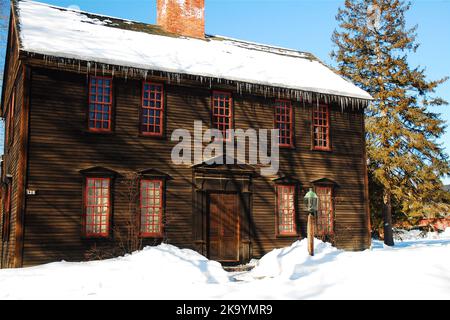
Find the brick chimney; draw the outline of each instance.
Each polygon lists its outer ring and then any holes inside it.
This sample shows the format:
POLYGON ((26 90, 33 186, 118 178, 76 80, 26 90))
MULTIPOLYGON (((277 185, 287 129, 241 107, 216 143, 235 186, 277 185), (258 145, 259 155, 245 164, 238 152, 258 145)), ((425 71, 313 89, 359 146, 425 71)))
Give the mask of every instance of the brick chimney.
POLYGON ((205 38, 204 0, 157 0, 157 24, 161 26, 165 31, 178 34, 189 37, 201 38, 205 38))

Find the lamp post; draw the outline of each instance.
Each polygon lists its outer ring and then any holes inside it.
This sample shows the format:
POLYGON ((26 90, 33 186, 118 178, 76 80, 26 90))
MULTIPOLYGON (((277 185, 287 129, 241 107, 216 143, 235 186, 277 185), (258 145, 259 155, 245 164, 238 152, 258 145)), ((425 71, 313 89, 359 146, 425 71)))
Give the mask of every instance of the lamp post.
POLYGON ((307 228, 308 250, 309 254, 314 257, 314 235, 315 215, 318 209, 318 204, 319 200, 317 195, 313 190, 311 187, 309 191, 305 196, 304 198, 305 208, 306 206, 308 213, 309 211, 308 219, 307 228))

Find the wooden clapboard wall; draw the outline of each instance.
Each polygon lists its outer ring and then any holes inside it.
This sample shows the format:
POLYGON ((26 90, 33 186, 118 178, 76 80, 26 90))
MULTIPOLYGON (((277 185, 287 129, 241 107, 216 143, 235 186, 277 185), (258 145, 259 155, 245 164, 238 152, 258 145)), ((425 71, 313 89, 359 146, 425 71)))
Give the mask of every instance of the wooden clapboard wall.
POLYGON ((0 247, 0 266, 4 268, 21 266, 22 231, 21 224, 24 212, 25 196, 24 188, 25 184, 26 150, 27 124, 27 119, 28 115, 26 105, 27 94, 25 87, 27 85, 26 74, 27 70, 19 59, 19 44, 14 15, 12 15, 9 27, 5 67, 4 80, 2 90, 2 116, 7 122, 5 129, 4 153, 2 167, 1 180, 2 186, 1 191, 2 204, 0 207, 1 216, 0 223, 1 227, 0 230, 4 230, 3 224, 6 220, 5 199, 6 201, 6 183, 11 184, 10 214, 7 238, 1 237, 3 240, 0 247))
MULTIPOLYGON (((43 67, 32 67, 31 82, 27 188, 36 190, 36 196, 27 196, 24 226, 23 265, 28 266, 58 260, 76 261, 85 259, 86 251, 94 245, 109 247, 117 245, 117 239, 103 240, 89 240, 81 238, 82 190, 83 179, 80 170, 100 166, 116 171, 120 176, 130 172, 151 168, 166 173, 171 179, 167 182, 165 242, 187 248, 195 248, 193 237, 193 169, 189 166, 176 166, 171 161, 171 149, 177 143, 169 141, 172 131, 181 128, 193 131, 194 120, 201 120, 207 126, 211 124, 210 99, 212 89, 231 90, 234 101, 234 122, 236 128, 273 128, 273 103, 275 99, 239 94, 231 88, 209 88, 204 85, 164 83, 166 99, 166 134, 163 139, 139 136, 139 111, 141 100, 142 80, 114 78, 114 129, 112 134, 95 134, 87 131, 86 115, 88 96, 88 77, 84 74, 54 70, 43 67)), ((335 214, 336 246, 347 249, 360 250, 369 247, 368 226, 366 210, 363 126, 363 114, 361 110, 342 110, 337 106, 333 106, 331 114, 331 132, 332 152, 311 151, 311 106, 294 100, 295 114, 295 149, 281 149, 280 174, 296 177, 300 183, 298 195, 298 208, 299 238, 306 234, 306 213, 302 211, 301 199, 312 181, 325 178, 335 181, 338 185, 334 198, 335 214)), ((254 177, 252 191, 252 256, 257 257, 274 248, 288 245, 297 238, 278 238, 276 234, 275 185, 271 178, 254 177)), ((125 224, 127 203, 120 196, 123 187, 117 179, 113 189, 113 224, 119 227, 125 224)), ((150 245, 158 242, 145 240, 150 245)), ((163 78, 154 81, 165 82, 163 78)))

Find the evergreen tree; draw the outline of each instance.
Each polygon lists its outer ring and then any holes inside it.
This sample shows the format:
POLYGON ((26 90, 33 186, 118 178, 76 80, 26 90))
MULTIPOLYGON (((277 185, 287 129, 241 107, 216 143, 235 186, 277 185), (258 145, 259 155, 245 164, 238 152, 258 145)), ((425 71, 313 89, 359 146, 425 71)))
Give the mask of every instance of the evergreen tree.
POLYGON ((428 82, 424 68, 418 67, 412 68, 408 62, 408 55, 416 52, 419 46, 416 40, 417 27, 406 28, 405 14, 410 8, 411 4, 398 0, 346 0, 344 7, 340 8, 336 18, 339 24, 332 37, 335 47, 332 56, 337 62, 337 69, 339 73, 370 93, 375 99, 366 110, 366 127, 370 177, 382 188, 381 197, 383 209, 385 244, 394 245, 392 230, 392 209, 393 203, 399 206, 399 210, 408 217, 432 213, 439 208, 442 185, 441 178, 450 173, 448 157, 437 140, 444 134, 445 124, 439 114, 431 111, 432 106, 447 105, 446 101, 435 96, 435 89, 448 78, 428 82))

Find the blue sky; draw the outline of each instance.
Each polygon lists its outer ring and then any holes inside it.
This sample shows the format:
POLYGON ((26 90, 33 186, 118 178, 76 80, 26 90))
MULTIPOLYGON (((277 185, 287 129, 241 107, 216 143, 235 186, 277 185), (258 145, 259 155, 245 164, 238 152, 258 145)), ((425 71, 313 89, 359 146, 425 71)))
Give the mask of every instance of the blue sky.
MULTIPOLYGON (((206 0, 206 32, 210 34, 223 35, 236 38, 286 47, 311 52, 328 64, 333 64, 328 54, 332 49, 331 35, 336 26, 335 17, 338 7, 343 5, 344 0, 206 0)), ((407 22, 410 26, 418 24, 418 41, 422 44, 416 55, 410 57, 411 64, 425 66, 430 79, 435 79, 450 75, 450 0, 416 0, 407 16, 407 22)), ((155 23, 156 17, 156 0, 42 0, 44 2, 66 7, 73 5, 79 6, 83 10, 108 15, 151 23, 155 23)), ((438 94, 450 102, 450 81, 440 87, 438 94)), ((435 110, 443 114, 443 118, 450 123, 450 107, 442 107, 435 110)), ((450 152, 450 132, 447 132, 441 142, 445 145, 447 152, 450 152)), ((444 181, 450 184, 450 177, 444 181)))

